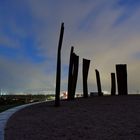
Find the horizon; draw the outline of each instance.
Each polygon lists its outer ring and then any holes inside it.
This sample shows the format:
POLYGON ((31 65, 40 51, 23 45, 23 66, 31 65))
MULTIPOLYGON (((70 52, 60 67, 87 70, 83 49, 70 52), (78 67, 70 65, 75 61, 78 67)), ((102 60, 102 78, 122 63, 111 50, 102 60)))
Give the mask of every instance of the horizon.
MULTIPOLYGON (((43 91, 39 90, 33 90, 32 92, 32 90, 20 92, 9 92, 5 90, 1 90, 0 95, 0 96, 7 95, 55 95, 55 90, 49 91, 51 90, 41 90, 43 91)), ((128 92, 128 95, 139 95, 140 93, 140 91, 135 91, 131 92, 128 92)), ((111 93, 112 92, 103 90, 102 93, 103 91, 103 95, 111 95, 111 93)), ((83 91, 81 90, 77 90, 75 94, 79 94, 83 95, 83 91)), ((95 93, 95 94, 99 92, 96 90, 94 91, 89 91, 88 94, 90 97, 90 93, 95 93)), ((67 90, 62 90, 61 89, 60 94, 67 93, 67 90)), ((118 95, 118 91, 117 90, 115 95, 118 95)))
POLYGON ((140 21, 139 17, 140 11, 140 1, 134 0, 118 0, 114 1, 110 0, 94 0, 96 1, 88 0, 89 1, 78 0, 74 2, 61 0, 62 1, 40 0, 42 1, 30 0, 21 1, 15 0, 13 1, 7 0, 1 1, 0 8, 1 9, 0 16, 0 88, 11 94, 21 92, 40 92, 37 90, 44 89, 50 91, 55 91, 56 65, 57 60, 56 58, 59 35, 60 27, 62 20, 65 24, 64 39, 62 46, 62 53, 61 57, 62 61, 61 87, 61 91, 67 91, 68 81, 68 72, 70 52, 71 46, 74 46, 75 52, 80 58, 79 71, 76 91, 83 91, 82 82, 82 58, 90 59, 91 61, 88 78, 88 91, 91 92, 97 91, 95 69, 99 70, 101 78, 102 90, 110 92, 111 88, 111 72, 116 72, 115 65, 118 64, 127 64, 128 82, 128 93, 139 93, 140 89, 139 85, 140 81, 139 73, 140 69, 140 49, 139 51, 140 43, 140 34, 139 27, 140 21))

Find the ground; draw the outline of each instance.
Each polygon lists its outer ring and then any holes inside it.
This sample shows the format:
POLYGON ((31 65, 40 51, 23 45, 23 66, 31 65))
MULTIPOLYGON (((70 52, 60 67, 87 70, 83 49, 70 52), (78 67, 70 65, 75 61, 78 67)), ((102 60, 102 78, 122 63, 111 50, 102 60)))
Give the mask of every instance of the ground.
POLYGON ((103 97, 92 97, 85 99, 77 99, 73 101, 61 101, 61 107, 54 107, 54 102, 48 102, 35 105, 26 108, 19 111, 12 116, 9 120, 6 127, 5 132, 5 140, 64 140, 93 140, 97 139, 98 140, 140 140, 140 96, 107 96, 103 97))

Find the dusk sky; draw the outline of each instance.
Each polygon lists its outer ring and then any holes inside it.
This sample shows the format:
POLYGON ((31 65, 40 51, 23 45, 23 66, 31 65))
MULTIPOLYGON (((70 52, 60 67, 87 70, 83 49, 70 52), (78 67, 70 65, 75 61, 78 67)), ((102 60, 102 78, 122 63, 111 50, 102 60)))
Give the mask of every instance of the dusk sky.
POLYGON ((89 75, 88 80, 89 91, 97 91, 96 83, 95 70, 96 69, 100 70, 101 82, 103 91, 110 91, 110 73, 115 71, 115 64, 127 64, 128 76, 128 87, 129 93, 140 91, 140 0, 74 0, 76 1, 68 0, 0 0, 0 88, 9 92, 10 93, 24 92, 30 90, 35 92, 40 89, 55 91, 56 61, 56 57, 59 37, 61 22, 64 22, 65 29, 64 34, 64 39, 62 49, 62 73, 61 90, 67 90, 68 72, 69 58, 71 46, 74 46, 76 55, 79 55, 80 63, 77 87, 77 91, 82 91, 82 58, 86 58, 91 60, 89 75))

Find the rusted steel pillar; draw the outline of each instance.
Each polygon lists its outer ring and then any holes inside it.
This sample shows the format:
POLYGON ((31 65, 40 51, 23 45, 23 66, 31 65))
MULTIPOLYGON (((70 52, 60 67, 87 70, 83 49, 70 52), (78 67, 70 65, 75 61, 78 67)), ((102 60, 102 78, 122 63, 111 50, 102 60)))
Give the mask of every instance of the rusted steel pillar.
POLYGON ((72 87, 73 73, 73 56, 74 48, 72 45, 70 55, 69 65, 69 69, 68 80, 68 99, 69 101, 72 97, 72 87))
POLYGON ((117 80, 118 88, 118 95, 128 95, 127 79, 127 65, 125 64, 117 64, 116 67, 117 80))
POLYGON ((74 99, 75 97, 76 88, 77 84, 78 73, 79 65, 79 56, 77 56, 74 52, 73 55, 73 61, 74 59, 73 64, 74 64, 73 67, 73 74, 72 87, 72 94, 71 92, 72 98, 70 99, 74 99))
POLYGON ((60 34, 58 46, 57 61, 57 65, 56 80, 56 84, 55 99, 55 104, 56 108, 58 106, 60 106, 60 92, 61 78, 61 51, 63 39, 64 31, 64 23, 62 23, 61 26, 60 34))
POLYGON ((76 88, 78 75, 79 63, 79 56, 76 55, 73 51, 74 51, 74 47, 72 47, 71 50, 70 57, 69 70, 68 85, 68 100, 70 100, 74 99, 75 95, 76 88))
POLYGON ((111 95, 116 95, 116 84, 115 77, 115 73, 111 73, 111 95))
POLYGON ((101 96, 103 95, 101 87, 100 75, 98 70, 96 69, 95 68, 96 75, 97 87, 98 91, 98 95, 101 96))
POLYGON ((83 74, 82 72, 83 76, 83 97, 86 98, 88 97, 88 88, 87 81, 89 69, 90 64, 90 60, 84 59, 83 60, 83 72, 82 70, 83 74))

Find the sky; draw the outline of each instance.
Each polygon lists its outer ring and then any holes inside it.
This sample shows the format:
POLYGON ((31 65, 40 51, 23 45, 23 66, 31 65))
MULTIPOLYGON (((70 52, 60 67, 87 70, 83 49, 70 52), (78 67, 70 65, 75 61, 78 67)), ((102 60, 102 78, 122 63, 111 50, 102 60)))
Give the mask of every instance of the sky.
POLYGON ((0 88, 6 91, 10 94, 24 92, 31 92, 33 93, 45 90, 50 91, 55 91, 56 63, 56 58, 61 22, 64 22, 65 29, 64 32, 64 37, 62 49, 62 60, 61 91, 67 90, 68 76, 69 58, 71 46, 74 46, 74 51, 79 57, 80 61, 77 88, 77 92, 82 90, 82 58, 91 59, 88 81, 89 92, 93 91, 97 91, 95 72, 95 68, 99 70, 101 78, 102 90, 110 92, 111 84, 110 72, 116 72, 115 65, 118 64, 127 64, 128 82, 128 87, 129 93, 138 93, 140 89, 140 78, 139 74, 140 70, 140 20, 140 1, 136 0, 74 0, 76 1, 68 0, 4 0, 0 0, 0 88))

